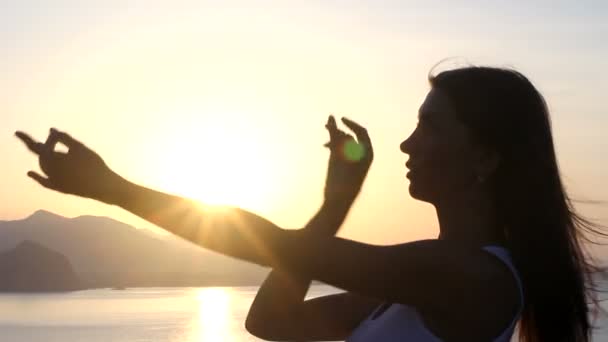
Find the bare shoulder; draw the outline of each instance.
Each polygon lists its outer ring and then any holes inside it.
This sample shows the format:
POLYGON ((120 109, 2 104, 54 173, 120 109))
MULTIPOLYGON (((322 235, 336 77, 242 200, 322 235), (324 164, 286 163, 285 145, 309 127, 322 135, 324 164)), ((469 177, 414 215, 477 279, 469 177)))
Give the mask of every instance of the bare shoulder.
POLYGON ((459 250, 454 256, 454 260, 451 264, 457 269, 457 273, 446 277, 447 282, 451 278, 452 282, 442 286, 443 291, 442 302, 437 302, 434 307, 420 309, 425 322, 436 335, 447 340, 459 340, 463 338, 479 340, 489 340, 499 335, 511 324, 520 308, 520 291, 519 284, 513 271, 502 259, 490 252, 482 249, 475 250, 459 250), (460 281, 453 279, 457 276, 461 277, 460 281), (473 330, 469 328, 477 327, 473 330))

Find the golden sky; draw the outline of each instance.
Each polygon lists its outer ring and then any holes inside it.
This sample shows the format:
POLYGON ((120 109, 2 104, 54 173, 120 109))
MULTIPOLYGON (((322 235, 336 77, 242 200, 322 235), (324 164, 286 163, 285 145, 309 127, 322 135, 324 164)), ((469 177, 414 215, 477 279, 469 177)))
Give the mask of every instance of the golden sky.
MULTIPOLYGON (((461 57, 473 63, 514 67, 524 73, 537 85, 550 104, 559 162, 568 189, 575 198, 608 200, 608 139, 603 136, 608 124, 606 100, 608 47, 603 43, 608 39, 607 8, 598 1, 596 8, 581 9, 559 2, 527 4, 463 6, 458 0, 440 8, 439 2, 367 1, 338 2, 292 1, 175 1, 157 2, 63 1, 42 3, 23 0, 0 10, 0 75, 0 153, 4 172, 0 182, 0 220, 22 218, 41 208, 66 216, 106 215, 142 228, 152 226, 119 209, 43 189, 26 177, 26 171, 37 168, 36 161, 11 134, 19 128, 42 140, 51 126, 66 131, 98 152, 115 171, 142 185, 208 202, 220 202, 241 206, 263 215, 284 227, 302 227, 320 205, 328 151, 321 146, 327 139, 324 124, 328 114, 346 116, 368 127, 377 155, 363 190, 340 235, 381 245, 436 236, 437 224, 433 206, 409 198, 404 162, 408 159, 399 150, 399 143, 413 131, 418 108, 428 90, 426 79, 430 67, 446 57, 461 57)), ((588 215, 602 218, 605 207, 580 207, 588 215)))

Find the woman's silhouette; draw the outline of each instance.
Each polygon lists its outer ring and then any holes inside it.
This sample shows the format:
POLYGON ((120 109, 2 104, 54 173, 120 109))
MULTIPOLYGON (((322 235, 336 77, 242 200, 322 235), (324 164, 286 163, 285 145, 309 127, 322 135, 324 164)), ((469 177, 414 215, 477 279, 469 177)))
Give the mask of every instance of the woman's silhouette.
POLYGON ((436 209, 441 230, 437 239, 381 247, 334 237, 359 192, 374 155, 366 130, 350 120, 342 120, 356 134, 358 142, 337 128, 332 117, 328 122, 330 155, 324 204, 304 230, 284 230, 261 217, 237 208, 216 209, 183 198, 151 190, 127 181, 111 170, 95 152, 63 132, 52 130, 45 144, 37 142, 24 133, 16 133, 38 157, 45 177, 31 171, 27 174, 47 188, 119 206, 200 246, 275 269, 261 288, 247 320, 247 330, 263 338, 277 340, 420 341, 508 341, 518 320, 520 336, 523 341, 589 341, 590 331, 587 302, 595 299, 590 274, 595 270, 581 244, 586 232, 600 234, 599 227, 577 215, 561 182, 552 139, 549 116, 545 101, 528 79, 516 71, 483 67, 470 67, 443 72, 430 78, 431 89, 420 109, 417 128, 400 146, 408 156, 409 192, 414 198, 431 203, 436 209), (303 301, 311 279, 345 289, 346 293, 303 301), (67 154, 53 151, 58 141, 69 147, 67 154))

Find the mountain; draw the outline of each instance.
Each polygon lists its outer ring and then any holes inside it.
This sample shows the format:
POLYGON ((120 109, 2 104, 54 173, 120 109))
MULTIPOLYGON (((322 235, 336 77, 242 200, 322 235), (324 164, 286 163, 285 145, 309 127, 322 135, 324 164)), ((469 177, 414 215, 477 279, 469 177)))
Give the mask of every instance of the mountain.
POLYGON ((40 209, 24 220, 0 221, 0 251, 6 251, 14 248, 24 241, 30 241, 65 255, 76 273, 87 287, 144 286, 195 286, 218 285, 258 285, 268 271, 264 268, 247 263, 206 250, 173 235, 160 235, 147 230, 139 229, 107 217, 85 216, 68 218, 40 209))
POLYGON ((63 255, 31 241, 24 241, 13 249, 0 254, 0 291, 24 292, 43 291, 67 291, 81 289, 83 284, 73 270, 67 258, 63 255))

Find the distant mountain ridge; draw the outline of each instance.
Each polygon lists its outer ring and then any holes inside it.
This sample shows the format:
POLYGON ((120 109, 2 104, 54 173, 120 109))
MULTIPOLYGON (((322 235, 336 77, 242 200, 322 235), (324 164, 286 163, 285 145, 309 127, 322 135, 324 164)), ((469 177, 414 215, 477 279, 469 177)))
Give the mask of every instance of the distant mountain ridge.
POLYGON ((9 251, 24 241, 30 241, 65 255, 84 284, 89 287, 140 286, 194 286, 217 285, 258 285, 268 271, 264 268, 208 251, 172 235, 165 236, 131 226, 107 217, 83 216, 68 218, 43 210, 39 210, 23 220, 0 221, 0 251, 9 251))
POLYGON ((63 291, 78 290, 83 288, 83 284, 79 278, 75 273, 68 259, 60 253, 51 250, 37 243, 26 240, 20 243, 13 249, 0 253, 0 291, 20 292, 59 291, 63 291))

